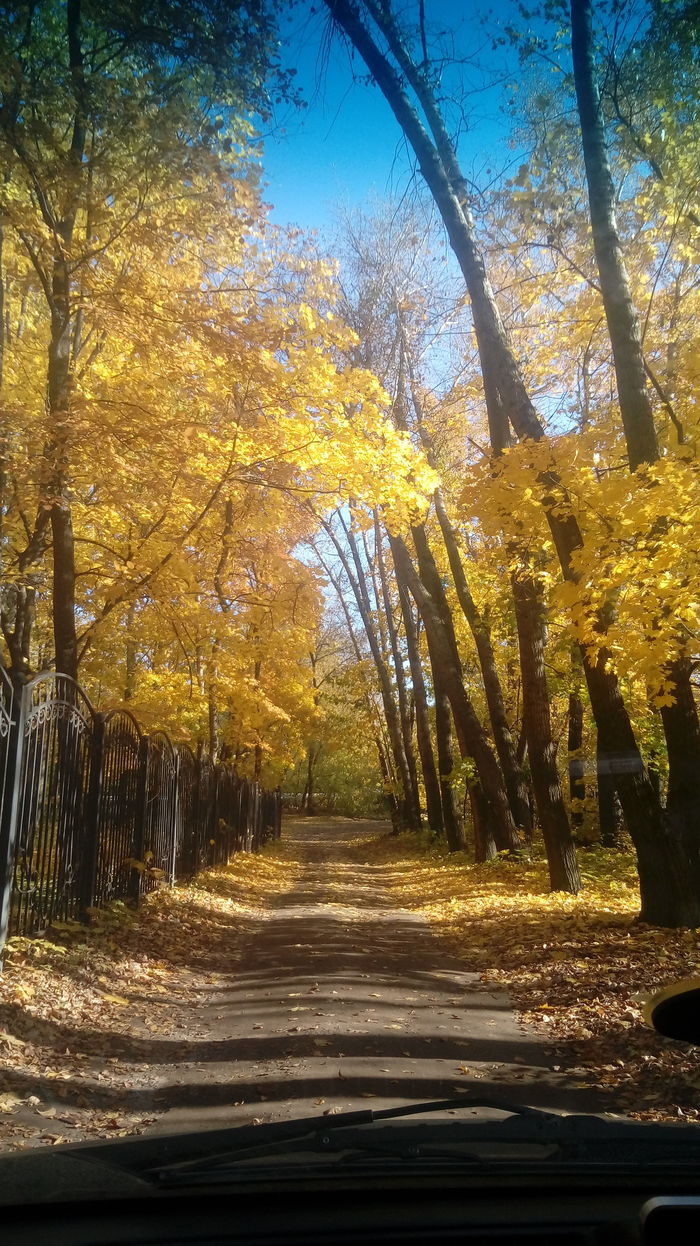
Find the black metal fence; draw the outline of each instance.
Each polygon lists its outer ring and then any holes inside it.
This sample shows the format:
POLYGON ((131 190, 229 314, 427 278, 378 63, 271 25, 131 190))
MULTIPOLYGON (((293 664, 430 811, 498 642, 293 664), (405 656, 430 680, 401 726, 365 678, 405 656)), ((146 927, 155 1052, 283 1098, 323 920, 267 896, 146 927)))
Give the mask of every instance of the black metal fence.
POLYGON ((281 834, 281 798, 279 790, 271 791, 238 776, 233 769, 185 746, 175 747, 163 731, 146 736, 132 714, 121 709, 105 714, 95 711, 80 685, 65 675, 43 673, 16 689, 4 669, 0 671, 0 950, 10 934, 37 935, 55 921, 86 920, 92 909, 117 899, 135 900, 164 881, 190 877, 203 867, 226 863, 237 850, 258 851, 267 839, 281 834))

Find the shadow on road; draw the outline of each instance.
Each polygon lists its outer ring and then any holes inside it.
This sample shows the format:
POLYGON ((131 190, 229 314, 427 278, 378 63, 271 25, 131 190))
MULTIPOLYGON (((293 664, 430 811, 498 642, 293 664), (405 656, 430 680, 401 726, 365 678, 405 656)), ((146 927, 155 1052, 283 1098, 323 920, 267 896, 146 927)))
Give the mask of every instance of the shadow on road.
MULTIPOLYGON (((382 826, 330 821, 288 823, 283 848, 303 868, 288 892, 269 895, 265 916, 222 915, 216 920, 220 943, 211 953, 220 975, 214 986, 203 982, 191 991, 197 1005, 192 1018, 201 1037, 176 1038, 106 1031, 33 1016, 18 1004, 3 1008, 2 1029, 17 1038, 59 1053, 67 1049, 80 1059, 83 1075, 58 1081, 4 1068, 2 1084, 17 1095, 34 1094, 48 1102, 163 1113, 156 1127, 161 1132, 307 1115, 328 1111, 446 1097, 462 1103, 468 1094, 500 1096, 514 1102, 567 1111, 600 1111, 606 1107, 605 1096, 552 1066, 566 1064, 538 1034, 520 1027, 505 994, 491 991, 469 965, 468 949, 459 961, 418 914, 396 907, 382 866, 362 861, 362 840, 374 837, 382 826), (120 1062, 126 1082, 133 1067, 135 1087, 100 1084, 105 1061, 120 1062)), ((148 998, 135 986, 129 1001, 147 1019, 148 998)), ((207 884, 235 898, 230 880, 223 874, 207 884)), ((201 948, 186 968, 202 968, 201 948)), ((187 963, 186 946, 177 951, 187 963)))

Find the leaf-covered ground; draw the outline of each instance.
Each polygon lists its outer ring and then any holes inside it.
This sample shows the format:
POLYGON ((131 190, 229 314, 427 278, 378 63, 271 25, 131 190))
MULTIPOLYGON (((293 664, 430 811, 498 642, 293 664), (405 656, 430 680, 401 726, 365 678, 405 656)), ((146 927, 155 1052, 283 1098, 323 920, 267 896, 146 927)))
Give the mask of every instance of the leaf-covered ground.
MULTIPOLYGON (((138 1133, 150 1124, 159 1089, 172 1076, 185 1078, 198 1043, 209 1038, 201 1006, 229 979, 242 943, 282 892, 292 892, 303 868, 291 842, 273 845, 260 857, 241 854, 227 868, 204 873, 193 884, 154 892, 136 913, 120 905, 96 917, 94 927, 56 927, 37 940, 13 939, 8 947, 0 983, 0 1150, 138 1133), (159 1039, 167 1040, 168 1055, 158 1056, 159 1039)), ((610 1110, 648 1119, 698 1119, 700 1055, 688 1046, 663 1039, 643 1025, 642 999, 672 980, 700 971, 700 931, 660 931, 635 921, 638 904, 633 861, 627 855, 596 850, 580 854, 586 889, 579 898, 548 894, 544 862, 499 862, 475 868, 460 856, 447 857, 424 837, 378 835, 368 843, 366 834, 348 846, 346 856, 376 866, 378 882, 389 887, 392 904, 424 914, 456 951, 465 969, 479 972, 485 983, 506 988, 524 1016, 550 1038, 551 1068, 577 1071, 578 1081, 602 1091, 610 1110)), ((326 899, 334 895, 330 876, 326 899)))
POLYGON ((97 916, 91 929, 71 924, 55 926, 39 939, 14 938, 6 949, 0 984, 0 1150, 98 1137, 117 1137, 140 1132, 153 1118, 147 1109, 160 1073, 146 1057, 139 1059, 139 1039, 147 1046, 157 1037, 188 1043, 207 1036, 197 1022, 197 1005, 224 980, 247 924, 260 914, 266 898, 290 885, 296 866, 285 857, 285 847, 277 845, 273 854, 239 854, 228 867, 201 874, 193 884, 154 892, 136 912, 118 904, 97 916), (133 1107, 135 1091, 143 1090, 144 1111, 123 1111, 125 1097, 133 1107))
POLYGON ((551 1035, 554 1064, 585 1070, 590 1085, 610 1094, 610 1110, 647 1120, 698 1118, 700 1098, 700 1049, 662 1038, 642 1023, 643 1000, 668 983, 700 972, 700 930, 661 930, 637 922, 639 902, 633 858, 628 854, 597 849, 579 853, 585 888, 579 897, 548 893, 545 862, 518 863, 500 859, 488 866, 472 867, 462 855, 447 856, 425 838, 408 835, 377 839, 372 851, 373 860, 386 862, 392 889, 403 906, 423 911, 459 951, 467 968, 480 970, 485 981, 505 986, 525 1018, 551 1035))

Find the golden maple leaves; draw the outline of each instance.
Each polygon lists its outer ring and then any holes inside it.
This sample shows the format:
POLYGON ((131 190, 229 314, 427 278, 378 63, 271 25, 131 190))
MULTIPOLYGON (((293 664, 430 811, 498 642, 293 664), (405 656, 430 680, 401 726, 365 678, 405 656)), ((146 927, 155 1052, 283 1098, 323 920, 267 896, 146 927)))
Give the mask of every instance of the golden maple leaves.
MULTIPOLYGON (((308 717, 310 692, 296 677, 318 622, 321 598, 316 575, 294 551, 315 525, 308 504, 332 508, 352 498, 379 503, 403 524, 419 513, 435 480, 422 455, 387 417, 388 399, 371 373, 342 363, 354 337, 334 314, 333 271, 293 235, 265 225, 250 184, 233 170, 215 179, 191 178, 186 191, 163 195, 156 209, 124 219, 108 245, 86 263, 76 243, 75 340, 71 407, 65 429, 66 462, 75 537, 81 674, 102 705, 123 698, 128 648, 137 664, 131 703, 150 720, 162 719, 177 734, 202 738, 215 690, 217 714, 230 725, 229 744, 244 753, 256 744, 289 759, 302 745, 291 719, 308 717)), ((45 439, 44 397, 40 383, 48 331, 47 308, 22 246, 12 233, 5 245, 5 265, 24 301, 9 298, 11 333, 5 361, 14 496, 7 508, 5 531, 12 545, 21 548, 24 524, 40 499, 40 463, 45 439), (26 322, 21 334, 15 331, 20 313, 26 322)), ((46 560, 32 571, 40 590, 36 642, 43 646, 51 624, 46 560)))

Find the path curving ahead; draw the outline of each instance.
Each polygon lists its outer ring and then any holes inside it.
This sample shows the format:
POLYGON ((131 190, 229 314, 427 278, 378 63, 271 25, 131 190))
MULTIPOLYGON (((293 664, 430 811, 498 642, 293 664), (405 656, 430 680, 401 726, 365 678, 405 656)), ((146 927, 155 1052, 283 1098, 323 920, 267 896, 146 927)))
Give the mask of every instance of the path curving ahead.
POLYGON ((557 1111, 594 1111, 599 1107, 592 1092, 552 1066, 551 1043, 519 1024, 505 994, 488 989, 468 967, 468 949, 461 963, 418 914, 396 907, 387 884, 390 866, 362 863, 362 840, 386 828, 380 823, 301 819, 284 822, 285 852, 302 867, 291 891, 271 896, 266 914, 248 927, 229 977, 201 1004, 197 1016, 203 1060, 195 1043, 189 1064, 174 1067, 155 1097, 162 1114, 154 1128, 157 1133, 297 1117, 360 1108, 378 1108, 435 1098, 463 1099, 469 1094, 496 1096, 557 1111))

